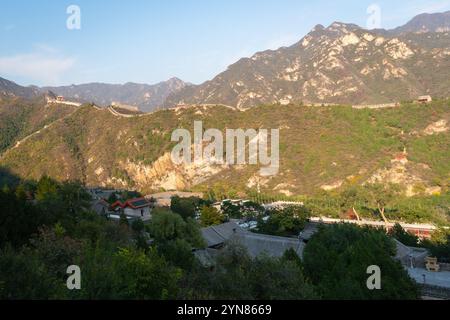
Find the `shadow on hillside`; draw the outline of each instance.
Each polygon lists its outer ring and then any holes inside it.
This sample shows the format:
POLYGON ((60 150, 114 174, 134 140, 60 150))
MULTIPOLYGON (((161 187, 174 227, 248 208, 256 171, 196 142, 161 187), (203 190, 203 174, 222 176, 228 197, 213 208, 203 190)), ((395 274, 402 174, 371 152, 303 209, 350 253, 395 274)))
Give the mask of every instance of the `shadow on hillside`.
POLYGON ((16 175, 12 173, 9 169, 2 167, 0 167, 0 188, 6 185, 9 186, 16 186, 20 183, 21 179, 16 175))

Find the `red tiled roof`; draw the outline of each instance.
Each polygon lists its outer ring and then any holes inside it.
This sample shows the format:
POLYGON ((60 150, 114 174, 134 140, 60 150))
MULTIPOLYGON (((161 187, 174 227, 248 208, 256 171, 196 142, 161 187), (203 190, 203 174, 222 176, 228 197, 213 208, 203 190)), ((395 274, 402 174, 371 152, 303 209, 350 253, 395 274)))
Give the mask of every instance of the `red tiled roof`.
POLYGON ((128 207, 135 209, 146 207, 150 205, 150 202, 144 198, 137 198, 128 200, 124 203, 120 202, 122 201, 117 201, 111 205, 111 208, 114 209, 117 207, 125 208, 128 207))

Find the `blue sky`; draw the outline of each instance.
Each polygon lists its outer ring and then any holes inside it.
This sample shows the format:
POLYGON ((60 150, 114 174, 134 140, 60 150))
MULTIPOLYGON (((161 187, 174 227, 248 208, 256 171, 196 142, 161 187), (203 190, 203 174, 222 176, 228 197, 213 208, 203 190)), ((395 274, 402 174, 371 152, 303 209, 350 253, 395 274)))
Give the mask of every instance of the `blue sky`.
POLYGON ((334 21, 350 22, 365 27, 368 17, 367 8, 372 4, 377 4, 381 10, 381 27, 392 28, 403 24, 419 13, 450 11, 450 0, 367 1, 363 0, 332 1, 272 0, 63 0, 2 0, 0 4, 0 76, 17 82, 23 85, 62 85, 92 82, 123 83, 127 82, 156 83, 175 76, 193 83, 200 83, 211 78, 242 57, 248 57, 259 51, 290 45, 298 41, 317 24, 329 25, 334 21), (70 15, 65 12, 70 5, 78 5, 81 11, 81 30, 69 30, 65 24, 70 15))

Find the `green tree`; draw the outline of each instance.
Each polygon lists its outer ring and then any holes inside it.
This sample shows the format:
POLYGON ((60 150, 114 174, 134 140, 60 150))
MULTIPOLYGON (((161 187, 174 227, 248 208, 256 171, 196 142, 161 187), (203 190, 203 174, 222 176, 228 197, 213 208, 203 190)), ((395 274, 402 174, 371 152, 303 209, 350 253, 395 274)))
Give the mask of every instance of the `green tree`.
POLYGON ((417 236, 411 234, 404 230, 400 224, 396 223, 393 228, 389 231, 389 235, 393 237, 405 245, 414 247, 418 245, 419 240, 417 236))
POLYGON ((32 205, 22 198, 17 198, 15 194, 10 192, 6 193, 0 190, 0 205, 1 209, 0 220, 0 247, 8 242, 15 247, 17 247, 27 243, 32 234, 37 233, 38 229, 41 225, 48 224, 56 222, 49 214, 32 205))
POLYGON ((303 262, 306 274, 318 288, 321 295, 326 299, 416 299, 418 295, 418 289, 415 283, 408 275, 399 262, 394 259, 396 248, 394 242, 381 230, 362 228, 348 224, 341 224, 322 227, 309 241, 304 251, 303 262), (377 265, 382 271, 381 276, 382 290, 368 290, 366 283, 368 278, 367 267, 377 265))
POLYGON ((222 212, 229 217, 234 219, 238 219, 242 218, 242 210, 241 206, 233 204, 231 201, 223 201, 222 205, 221 206, 222 212))
POLYGON ((171 208, 170 206, 171 211, 178 214, 184 219, 190 218, 194 218, 195 216, 196 210, 196 206, 198 203, 198 199, 196 198, 181 198, 177 196, 175 196, 171 198, 171 208))
POLYGON ((188 288, 191 290, 186 293, 186 287, 182 298, 223 299, 241 300, 246 299, 264 300, 287 299, 313 299, 318 297, 312 284, 307 281, 299 265, 292 261, 262 256, 252 259, 245 248, 237 242, 231 242, 220 252, 216 260, 215 267, 212 271, 207 272, 202 268, 194 268, 185 281, 189 282, 188 288))
POLYGON ((122 299, 167 299, 174 298, 177 294, 178 288, 177 283, 183 274, 180 269, 171 267, 155 250, 150 249, 147 254, 141 251, 136 251, 128 249, 121 249, 115 256, 113 261, 117 278, 116 277, 117 298, 122 299))
POLYGON ((76 260, 80 255, 83 247, 81 242, 65 235, 65 232, 60 224, 56 224, 53 228, 44 227, 39 230, 39 235, 31 239, 31 246, 35 253, 46 266, 49 273, 55 275, 60 279, 64 278, 68 266, 74 264, 76 260))
MULTIPOLYGON (((82 285, 81 290, 73 290, 71 298, 74 299, 92 300, 105 299, 120 299, 120 286, 121 282, 117 270, 115 262, 115 256, 117 252, 117 248, 107 247, 101 240, 96 243, 97 244, 85 246, 82 251, 83 253, 77 265, 82 265, 82 285)), ((122 286, 127 286, 124 282, 122 286)))
POLYGON ((184 270, 189 270, 193 266, 195 257, 192 251, 192 247, 190 243, 184 239, 176 239, 174 240, 170 240, 158 245, 158 252, 169 262, 173 265, 180 268, 184 270))
POLYGON ((258 232, 263 233, 274 235, 283 236, 290 236, 294 235, 297 236, 299 232, 303 230, 310 215, 308 208, 301 206, 292 206, 279 210, 275 210, 270 213, 270 217, 265 222, 262 218, 258 219, 258 232))
POLYGON ((24 184, 19 184, 16 189, 15 194, 17 198, 22 200, 26 200, 27 196, 27 192, 25 187, 24 184))
POLYGON ((0 250, 0 299, 10 299, 14 300, 23 299, 31 299, 36 300, 64 298, 64 286, 65 282, 58 278, 46 268, 45 264, 34 254, 29 250, 24 250, 17 251, 8 246, 0 250))
POLYGON ((157 243, 162 244, 166 242, 178 239, 186 240, 192 247, 199 248, 203 246, 203 240, 197 222, 194 220, 189 218, 185 222, 181 217, 181 216, 165 209, 155 209, 151 223, 149 225, 149 231, 151 235, 157 243))
POLYGON ((118 199, 116 194, 114 191, 113 194, 112 192, 108 198, 107 202, 110 204, 114 204, 118 199))
POLYGON ((364 197, 360 189, 361 188, 356 186, 352 186, 350 187, 345 189, 339 194, 340 198, 340 205, 341 211, 345 211, 351 209, 359 221, 360 217, 361 219, 358 209, 364 202, 364 197))
POLYGON ((297 261, 293 261, 281 259, 271 258, 266 256, 262 256, 257 258, 253 261, 251 270, 248 273, 248 277, 251 284, 254 299, 259 300, 294 300, 315 299, 319 298, 313 285, 306 279, 300 266, 297 261))
POLYGON ((185 228, 185 222, 180 215, 174 213, 168 210, 162 209, 154 209, 153 216, 151 222, 149 225, 150 233, 155 240, 159 242, 163 242, 183 237, 183 233, 185 228))
POLYGON ((7 194, 11 192, 11 190, 8 184, 4 184, 1 190, 3 193, 7 194))
POLYGON ((36 197, 37 200, 40 201, 51 199, 57 196, 58 190, 58 183, 54 180, 47 176, 43 176, 38 182, 37 186, 36 197))
POLYGON ((84 188, 81 183, 77 182, 63 182, 60 187, 59 193, 61 201, 64 205, 64 208, 72 214, 82 211, 87 211, 90 207, 91 201, 91 197, 84 188))
POLYGON ((136 233, 140 233, 144 231, 145 227, 145 226, 144 222, 140 219, 136 219, 131 223, 131 227, 134 232, 136 233))
POLYGON ((120 218, 119 222, 120 224, 125 226, 129 226, 129 222, 127 217, 123 212, 120 214, 120 218))
POLYGON ((293 262, 303 270, 303 264, 301 259, 293 248, 289 248, 289 249, 285 251, 282 257, 282 260, 289 261, 293 262))
POLYGON ((431 240, 424 240, 422 244, 425 247, 429 250, 432 256, 437 257, 440 262, 450 263, 450 231, 448 230, 441 229, 433 233, 431 240))
POLYGON ((189 243, 190 243, 193 248, 203 248, 205 245, 203 237, 201 233, 199 224, 198 223, 195 219, 189 218, 186 222, 183 234, 184 235, 183 239, 184 239, 189 243))
POLYGON ((377 209, 383 221, 388 222, 387 218, 385 214, 387 207, 392 204, 396 197, 400 195, 400 189, 398 185, 390 184, 385 185, 381 184, 367 184, 364 188, 366 198, 369 204, 377 209))
POLYGON ((136 191, 124 191, 121 195, 122 199, 128 200, 129 199, 138 198, 142 197, 142 194, 136 191))
POLYGON ((144 222, 140 219, 135 219, 131 224, 131 229, 133 230, 134 234, 134 238, 136 245, 136 247, 143 250, 147 252, 149 248, 148 240, 147 236, 145 232, 145 226, 144 222))
POLYGON ((207 227, 213 225, 217 225, 223 223, 225 219, 223 214, 220 213, 217 209, 213 207, 203 206, 200 211, 200 219, 202 227, 207 227))

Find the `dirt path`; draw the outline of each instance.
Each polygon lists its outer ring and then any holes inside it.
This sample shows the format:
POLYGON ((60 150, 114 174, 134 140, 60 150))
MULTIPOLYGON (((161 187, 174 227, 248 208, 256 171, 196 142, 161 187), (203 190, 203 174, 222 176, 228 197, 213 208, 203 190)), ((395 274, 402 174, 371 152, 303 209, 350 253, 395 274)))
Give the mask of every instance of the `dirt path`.
POLYGON ((31 138, 39 134, 43 131, 48 129, 52 127, 58 123, 61 122, 75 113, 78 109, 75 109, 74 111, 68 114, 61 118, 56 120, 40 129, 26 136, 20 140, 16 142, 16 144, 12 147, 6 150, 5 151, 4 153, 0 155, 0 159, 4 157, 8 152, 17 148, 31 138))

